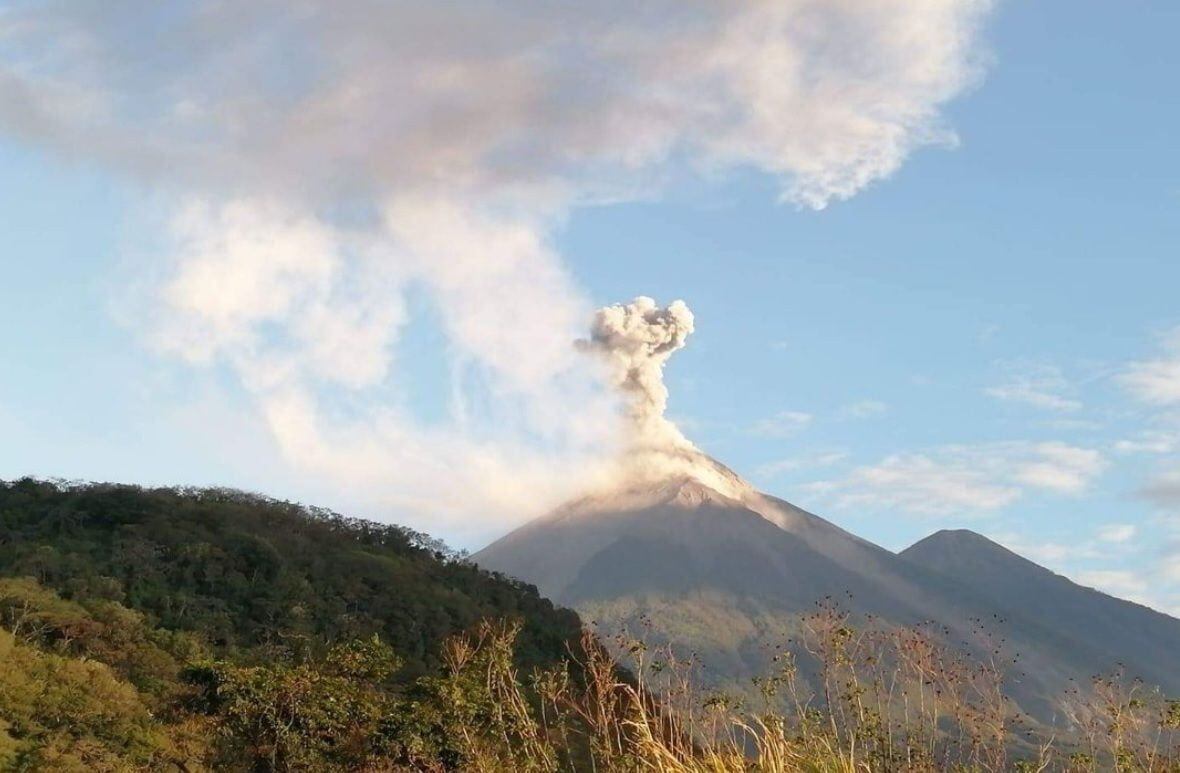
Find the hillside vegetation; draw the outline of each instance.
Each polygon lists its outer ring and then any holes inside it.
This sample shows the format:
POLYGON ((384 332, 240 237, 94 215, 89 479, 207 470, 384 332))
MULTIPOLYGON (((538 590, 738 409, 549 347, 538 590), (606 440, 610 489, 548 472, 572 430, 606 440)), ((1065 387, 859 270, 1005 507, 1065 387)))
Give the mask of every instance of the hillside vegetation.
POLYGON ((752 685, 756 701, 700 690, 698 664, 626 637, 602 646, 571 612, 555 608, 529 587, 476 569, 424 535, 235 492, 55 484, 26 480, 0 485, 0 770, 29 771, 347 771, 741 771, 1180 770, 1180 705, 1120 677, 1101 679, 1072 703, 1080 741, 1069 745, 1022 737, 1020 716, 1002 695, 1003 663, 974 660, 941 642, 935 630, 857 628, 851 615, 827 604, 800 620, 806 665, 784 650, 752 685), (629 671, 621 670, 607 652, 624 653, 629 671))
POLYGON ((31 577, 71 599, 112 601, 145 614, 154 627, 195 633, 219 654, 262 660, 314 654, 334 641, 377 636, 399 652, 407 679, 436 670, 441 640, 487 617, 515 617, 524 621, 517 648, 521 665, 543 664, 565 656, 568 644, 578 639, 582 625, 574 612, 554 607, 530 586, 480 570, 452 555, 442 543, 402 527, 346 518, 335 513, 223 489, 150 489, 110 484, 66 485, 26 480, 0 485, 0 575, 31 577))
POLYGON ((443 642, 487 619, 513 621, 513 667, 528 669, 560 663, 580 645, 581 625, 576 613, 555 607, 529 586, 477 569, 423 534, 234 491, 155 489, 103 484, 68 485, 26 479, 0 485, 0 656, 0 769, 121 769, 125 766, 174 764, 191 769, 195 760, 212 760, 246 742, 268 767, 352 765, 374 756, 410 760, 416 753, 445 756, 444 717, 427 709, 402 712, 407 723, 394 727, 392 701, 421 701, 423 686, 443 672, 443 642), (296 755, 259 726, 283 718, 252 716, 251 711, 298 712, 292 732, 309 746, 296 755))

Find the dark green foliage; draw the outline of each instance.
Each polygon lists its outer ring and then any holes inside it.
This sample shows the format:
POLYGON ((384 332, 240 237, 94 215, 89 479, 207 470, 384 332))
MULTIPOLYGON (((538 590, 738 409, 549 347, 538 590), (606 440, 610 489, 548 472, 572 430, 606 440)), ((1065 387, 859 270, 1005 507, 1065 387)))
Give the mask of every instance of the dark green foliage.
POLYGON ((578 616, 539 597, 534 588, 478 569, 437 541, 407 529, 345 518, 334 513, 228 490, 154 489, 102 484, 62 484, 25 479, 0 486, 0 770, 254 769, 301 770, 460 766, 470 750, 457 747, 455 729, 470 701, 445 678, 445 643, 489 618, 511 620, 515 647, 503 668, 555 667, 582 646, 578 616))
MULTIPOLYGON (((378 636, 340 642, 306 659, 262 661, 253 650, 243 650, 247 658, 211 657, 194 636, 148 627, 143 616, 109 600, 79 602, 64 599, 32 578, 0 578, 0 771, 129 771, 133 770, 218 771, 556 770, 557 751, 535 713, 542 694, 519 681, 513 646, 522 624, 480 622, 469 635, 451 637, 441 646, 441 666, 434 674, 408 682, 402 673, 404 660, 378 636)), ((569 661, 544 668, 544 673, 568 675, 569 661)), ((562 743, 567 761, 582 753, 579 746, 562 743)))
POLYGON ((152 489, 110 484, 67 485, 26 479, 0 485, 0 575, 33 577, 68 600, 113 601, 146 615, 151 628, 195 633, 216 652, 240 657, 299 659, 322 653, 332 642, 379 636, 405 659, 401 674, 406 681, 437 670, 440 641, 488 617, 519 617, 524 623, 518 642, 519 665, 547 664, 562 657, 581 632, 577 614, 553 606, 530 586, 484 572, 446 550, 442 544, 405 528, 346 518, 330 512, 225 489, 152 489))
POLYGON ((202 651, 196 641, 185 635, 147 628, 142 615, 105 599, 83 603, 65 600, 30 578, 0 578, 0 770, 121 770, 164 766, 169 761, 204 756, 203 747, 211 734, 176 709, 192 690, 179 681, 184 661, 202 651))
POLYGON ((216 750, 214 768, 231 769, 244 759, 269 770, 355 768, 377 759, 389 760, 404 756, 396 728, 405 702, 386 680, 400 668, 401 660, 377 637, 344 644, 331 649, 322 660, 293 666, 283 664, 242 667, 223 662, 196 665, 186 671, 184 680, 200 689, 188 707, 216 720, 222 741, 216 750))
MULTIPOLYGON (((958 743, 971 770, 1010 769, 1008 714, 990 663, 942 657, 936 641, 915 630, 856 631, 838 610, 803 617, 823 694, 813 701, 792 667, 757 683, 769 713, 752 714, 728 696, 695 693, 698 672, 680 669, 672 652, 653 656, 642 641, 618 641, 613 650, 631 654, 634 675, 619 669, 573 612, 555 608, 531 587, 479 570, 425 535, 232 491, 154 489, 109 485, 69 485, 26 480, 0 484, 0 771, 404 771, 680 771, 927 770, 945 768, 950 756, 935 751, 958 743), (776 715, 772 698, 785 689, 797 714, 776 715)), ((1087 746, 1057 757, 1055 769, 1175 769, 1180 704, 1114 678, 1095 682, 1094 700, 1074 701, 1087 746)), ((1023 745, 1023 753, 1043 769, 1050 748, 1023 745)))

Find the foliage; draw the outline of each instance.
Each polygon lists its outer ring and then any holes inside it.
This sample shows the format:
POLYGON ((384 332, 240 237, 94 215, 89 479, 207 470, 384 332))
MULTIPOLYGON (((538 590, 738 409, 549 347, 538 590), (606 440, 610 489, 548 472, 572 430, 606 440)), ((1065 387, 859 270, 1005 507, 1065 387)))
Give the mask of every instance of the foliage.
POLYGON ((438 672, 405 683, 400 656, 377 636, 340 642, 306 661, 261 663, 209 657, 196 648, 158 646, 160 631, 147 628, 142 616, 123 615, 137 630, 112 625, 29 579, 3 582, 0 643, 0 770, 35 770, 508 771, 756 771, 1114 770, 1175 771, 1180 763, 1180 708, 1116 677, 1103 678, 1085 699, 1089 743, 1075 749, 1049 743, 1023 750, 1009 747, 1011 715, 998 696, 1000 671, 966 663, 928 632, 901 629, 884 638, 852 627, 837 609, 824 609, 808 617, 805 650, 816 655, 820 678, 808 687, 793 656, 783 655, 778 671, 757 681, 763 702, 752 706, 722 694, 696 692, 692 663, 636 640, 617 640, 611 649, 625 653, 630 671, 624 672, 589 632, 567 659, 522 672, 513 651, 522 623, 485 621, 443 642, 438 672), (166 664, 154 693, 130 683, 141 656, 116 651, 115 640, 156 654, 166 664), (87 632, 68 640, 59 630, 87 632))
POLYGON ((26 479, 0 485, 0 575, 29 576, 96 611, 92 603, 106 599, 144 614, 151 628, 197 633, 204 644, 220 652, 251 653, 263 660, 310 656, 336 640, 381 637, 404 658, 403 677, 407 680, 438 670, 441 641, 487 617, 511 617, 523 620, 517 655, 521 665, 539 665, 561 657, 581 633, 577 614, 553 606, 530 586, 482 571, 430 538, 401 527, 351 519, 326 511, 224 489, 152 489, 110 484, 62 484, 26 479))
POLYGON ((242 667, 223 662, 195 665, 186 672, 185 680, 201 689, 189 706, 215 719, 222 738, 215 767, 229 770, 237 760, 251 760, 259 767, 278 770, 334 768, 361 768, 398 754, 396 734, 388 731, 401 710, 401 703, 386 682, 402 663, 387 645, 376 637, 335 646, 320 663, 242 667))
POLYGON ((117 770, 147 767, 171 755, 186 742, 187 728, 179 725, 171 738, 151 713, 148 700, 104 662, 53 654, 23 643, 9 631, 0 631, 0 756, 0 768, 24 770, 117 770))
POLYGON ((415 716, 394 711, 395 704, 409 706, 425 677, 441 673, 443 642, 489 617, 518 621, 514 668, 560 662, 580 640, 581 625, 576 613, 554 607, 530 586, 479 570, 436 540, 404 528, 345 518, 330 512, 223 489, 144 489, 132 486, 23 480, 0 484, 0 624, 12 639, 5 660, 4 704, 0 705, 0 764, 31 769, 69 767, 75 758, 87 769, 120 769, 187 757, 225 768, 228 760, 250 759, 267 768, 353 766, 375 754, 393 754, 392 728, 412 739, 402 757, 439 746, 438 733, 415 716), (109 698, 114 716, 136 717, 101 731, 50 698, 55 694, 72 707, 76 694, 109 698), (23 689, 53 684, 49 674, 66 682, 55 693, 47 686, 39 704, 20 698, 23 689), (101 686, 87 694, 78 685, 82 677, 101 686), (346 724, 353 740, 341 739, 346 724))
POLYGON ((775 671, 754 681, 752 699, 699 691, 699 663, 627 636, 603 643, 526 587, 479 571, 420 535, 231 492, 142 490, 125 487, 53 485, 24 480, 0 488, 0 771, 525 771, 668 772, 1108 770, 1180 771, 1180 705, 1118 674, 1101 678, 1066 701, 1082 741, 1023 740, 1020 719, 1003 697, 1006 662, 999 645, 985 661, 953 650, 935 630, 862 626, 828 603, 800 621, 801 640, 779 652, 775 671))

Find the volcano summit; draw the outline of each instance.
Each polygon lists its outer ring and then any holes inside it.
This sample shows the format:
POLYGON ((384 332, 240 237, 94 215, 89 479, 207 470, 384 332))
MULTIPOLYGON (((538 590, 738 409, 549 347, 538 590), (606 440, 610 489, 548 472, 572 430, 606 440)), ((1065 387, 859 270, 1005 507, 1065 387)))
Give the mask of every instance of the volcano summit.
POLYGON ((759 492, 730 469, 697 450, 663 417, 662 364, 684 341, 668 328, 669 315, 643 298, 631 306, 605 309, 620 335, 595 337, 637 402, 635 441, 621 461, 616 483, 575 500, 495 541, 472 557, 479 565, 535 584, 543 595, 578 611, 607 634, 628 629, 701 659, 704 679, 714 686, 740 687, 768 670, 774 647, 797 635, 799 618, 827 598, 858 617, 885 626, 939 625, 950 643, 978 654, 990 651, 1003 638, 1005 655, 1014 659, 1008 675, 1009 695, 1025 712, 1047 723, 1059 713, 1058 699, 1072 685, 1122 664, 1128 672, 1172 693, 1180 688, 1180 620, 1075 584, 972 532, 939 532, 897 555, 783 500, 759 492), (628 342, 628 356, 618 356, 606 343, 628 342))

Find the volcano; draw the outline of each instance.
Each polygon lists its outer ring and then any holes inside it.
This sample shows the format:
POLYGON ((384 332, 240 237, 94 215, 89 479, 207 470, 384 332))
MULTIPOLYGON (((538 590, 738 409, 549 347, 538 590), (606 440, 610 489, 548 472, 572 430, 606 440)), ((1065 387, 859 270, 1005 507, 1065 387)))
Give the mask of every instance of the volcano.
POLYGON ((900 627, 936 623, 954 643, 982 652, 999 638, 1020 658, 1009 674, 1009 696, 1030 716, 1049 722, 1058 712, 1058 698, 1073 684, 1120 665, 1174 695, 1180 687, 1180 620, 1077 585, 972 532, 939 532, 897 555, 785 501, 757 491, 734 472, 694 449, 682 451, 670 474, 649 476, 577 499, 499 539, 473 556, 477 564, 536 585, 543 595, 575 609, 607 634, 627 630, 699 658, 706 683, 727 687, 748 685, 750 676, 766 673, 773 647, 797 633, 796 622, 819 602, 834 602, 853 614, 900 627), (990 639, 982 640, 977 621, 987 621, 990 639))
POLYGON ((703 666, 697 681, 729 690, 750 686, 751 677, 770 673, 774 649, 798 636, 801 615, 836 604, 845 612, 875 626, 937 626, 949 645, 992 661, 998 657, 1007 664, 1007 694, 1031 717, 1050 724, 1060 713, 1060 699, 1067 691, 1119 666, 1170 694, 1180 693, 1180 620, 1077 585, 972 532, 939 532, 897 555, 780 499, 759 492, 734 472, 698 450, 664 414, 668 399, 662 368, 694 330, 694 316, 681 300, 662 308, 651 298, 640 297, 628 304, 599 308, 582 349, 598 356, 625 402, 627 449, 612 483, 573 501, 501 538, 472 557, 477 564, 536 585, 542 594, 579 612, 608 637, 621 632, 694 656, 703 666))

